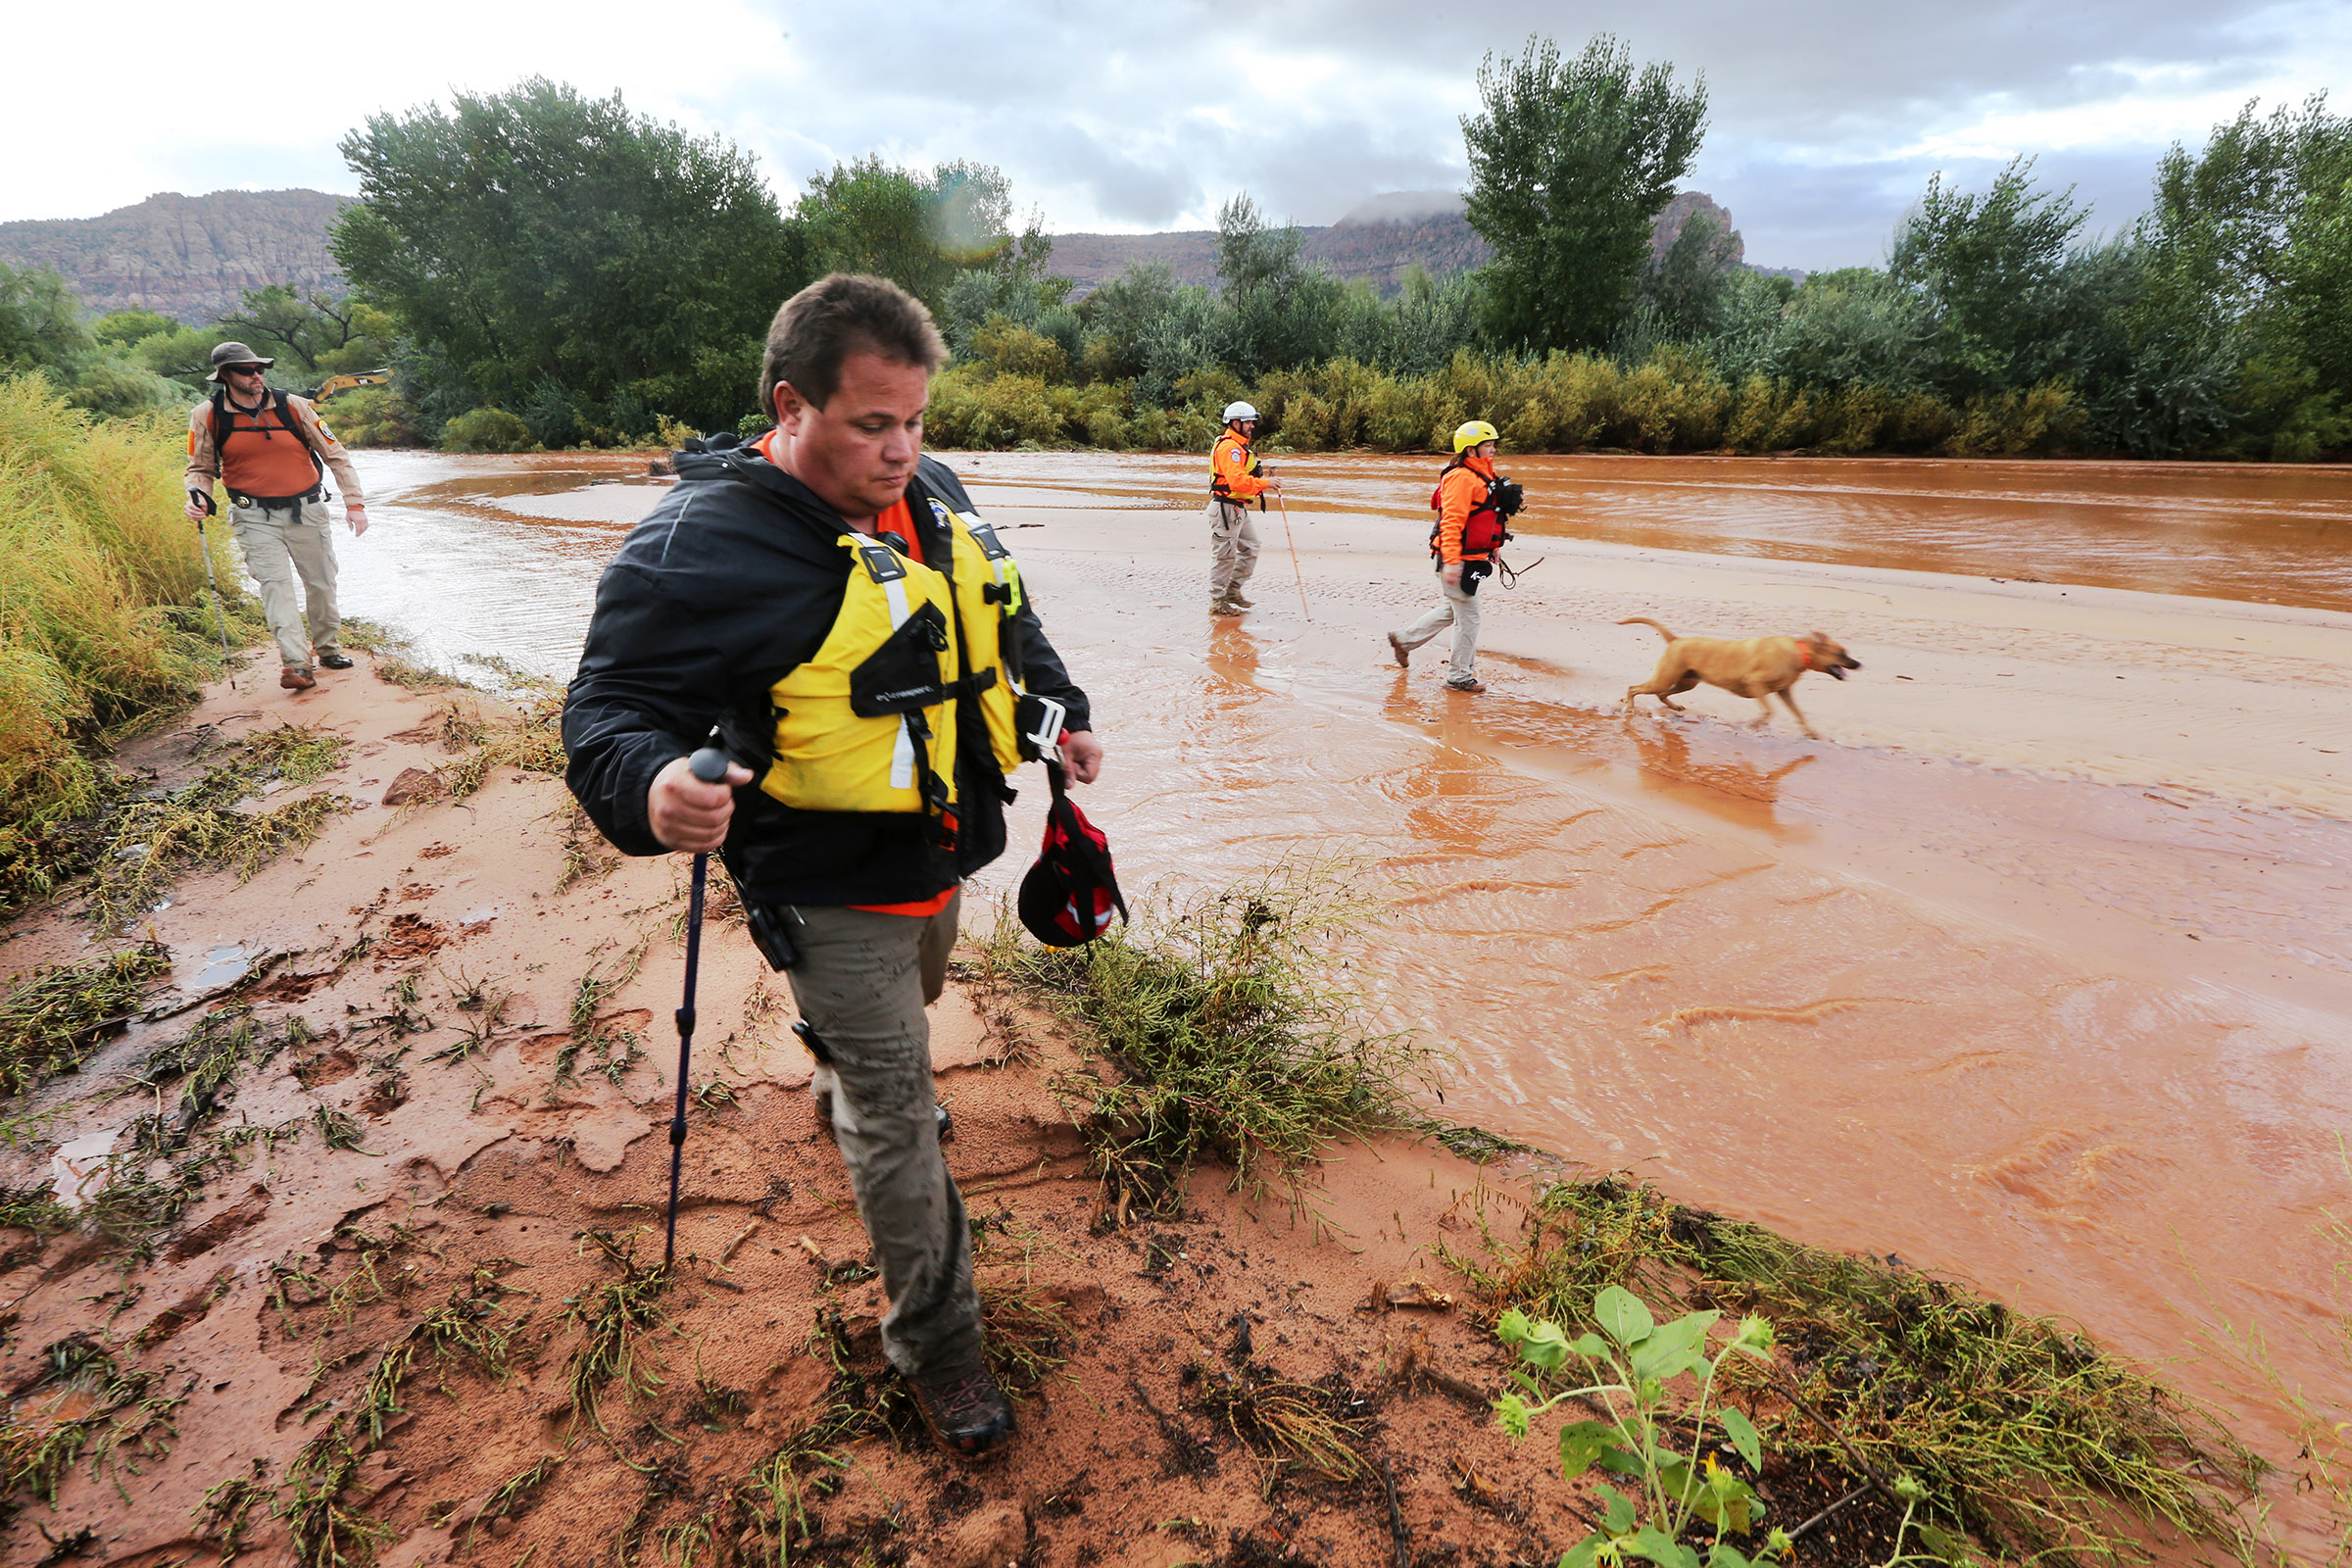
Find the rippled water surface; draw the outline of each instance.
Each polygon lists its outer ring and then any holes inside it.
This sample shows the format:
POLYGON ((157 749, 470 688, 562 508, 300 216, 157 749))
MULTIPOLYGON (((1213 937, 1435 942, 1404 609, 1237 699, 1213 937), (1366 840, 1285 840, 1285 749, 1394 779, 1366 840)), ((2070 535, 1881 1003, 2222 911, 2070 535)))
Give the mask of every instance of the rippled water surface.
MULTIPOLYGON (((1247 619, 1206 617, 1199 459, 994 453, 955 460, 1022 561, 1071 666, 1095 696, 1111 767, 1089 799, 1131 886, 1214 886, 1297 853, 1352 856, 1387 899, 1351 958, 1391 1022, 1426 1029, 1456 1053, 1447 1111, 1821 1244, 1900 1255, 2085 1325, 2233 1409, 2275 1458, 2292 1453, 2274 1389, 2223 1347, 2220 1322, 2262 1331, 2281 1375, 2334 1408, 2348 1388, 2328 1215, 2352 1211, 2339 1139, 2352 1113, 2352 472, 2094 465, 1586 459, 1508 463, 1532 492, 1517 591, 1487 588, 1483 698, 1440 689, 1441 642, 1400 671, 1380 637, 1426 604, 1429 460, 1278 459, 1293 501, 1261 519, 1267 550, 1247 619), (1659 646, 1629 614, 1724 636, 1827 628, 1865 664, 1846 684, 1809 677, 1795 694, 1824 738, 1745 726, 1754 705, 1702 688, 1680 716, 1620 711, 1659 646)), ((659 489, 622 460, 366 455, 379 526, 343 556, 348 608, 404 626, 440 659, 486 652, 558 676, 573 662, 600 566, 659 489)), ((1015 845, 1033 835, 1039 787, 1016 809, 1015 845)))

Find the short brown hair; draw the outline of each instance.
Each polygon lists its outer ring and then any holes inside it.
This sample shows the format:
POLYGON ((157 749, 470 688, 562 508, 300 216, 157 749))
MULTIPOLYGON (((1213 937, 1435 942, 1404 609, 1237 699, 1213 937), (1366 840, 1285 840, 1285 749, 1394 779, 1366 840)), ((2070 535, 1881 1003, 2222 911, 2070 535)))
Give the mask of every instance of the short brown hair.
POLYGON ((852 353, 871 353, 893 363, 922 367, 926 373, 935 373, 948 359, 948 349, 924 305, 892 281, 875 275, 831 273, 800 291, 781 305, 768 329, 760 389, 764 412, 773 417, 775 386, 788 381, 805 400, 821 409, 838 389, 842 365, 852 353))

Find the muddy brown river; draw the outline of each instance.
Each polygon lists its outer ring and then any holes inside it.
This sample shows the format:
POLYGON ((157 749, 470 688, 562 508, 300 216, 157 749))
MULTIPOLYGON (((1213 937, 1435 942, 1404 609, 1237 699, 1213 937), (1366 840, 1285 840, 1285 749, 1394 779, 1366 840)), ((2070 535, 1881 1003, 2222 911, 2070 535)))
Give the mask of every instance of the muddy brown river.
MULTIPOLYGON (((1086 805, 1111 836, 1128 888, 1213 885, 1294 855, 1346 855, 1377 880, 1386 904, 1351 959, 1384 1012, 1453 1050, 1447 1112, 1821 1245, 1898 1256, 2082 1326, 2224 1408, 2270 1458, 2291 1464, 2297 1444, 2282 1394, 2301 1393, 2324 1422, 2352 1419, 2338 1216, 2352 1215, 2352 470, 2189 466, 1591 458, 1506 462, 1531 492, 1516 591, 1488 586, 1480 698, 1441 689, 1443 638, 1400 672, 1381 639, 1433 597, 1424 542, 1436 461, 1340 457, 1277 460, 1293 501, 1261 520, 1267 548, 1244 620, 1206 616, 1200 459, 1036 453, 953 458, 1022 561, 1058 644, 1095 699, 1110 763, 1086 805), (1844 685, 1809 677, 1795 695, 1824 738, 1745 728, 1753 704, 1702 688, 1680 716, 1617 707, 1659 650, 1635 613, 1694 633, 1828 630, 1866 665, 1844 685)), ((489 653, 554 676, 569 672, 602 563, 660 492, 633 460, 368 454, 377 527, 343 553, 347 609, 405 627, 438 660, 489 653)), ((1016 808, 1015 845, 1035 834, 1038 782, 1016 808)))

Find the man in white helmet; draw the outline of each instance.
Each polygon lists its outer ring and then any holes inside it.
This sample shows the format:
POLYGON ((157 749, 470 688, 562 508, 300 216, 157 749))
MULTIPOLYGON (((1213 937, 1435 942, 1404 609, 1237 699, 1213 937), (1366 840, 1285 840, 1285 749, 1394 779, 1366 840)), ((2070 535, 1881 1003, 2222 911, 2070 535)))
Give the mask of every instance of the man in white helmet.
POLYGON ((1223 410, 1224 429, 1212 451, 1211 498, 1206 509, 1212 543, 1210 613, 1220 615, 1240 615, 1253 603, 1242 595, 1242 587, 1252 574, 1261 547, 1247 506, 1254 500, 1262 513, 1265 493, 1281 493, 1280 481, 1262 477, 1260 466, 1250 447, 1258 423, 1258 413, 1247 402, 1236 401, 1223 410))

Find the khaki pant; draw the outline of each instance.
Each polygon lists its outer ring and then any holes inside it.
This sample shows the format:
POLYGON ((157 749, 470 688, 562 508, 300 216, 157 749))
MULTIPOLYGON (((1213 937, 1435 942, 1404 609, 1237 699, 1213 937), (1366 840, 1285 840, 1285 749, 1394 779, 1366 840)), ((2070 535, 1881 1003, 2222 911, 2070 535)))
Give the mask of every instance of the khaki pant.
POLYGON ((1451 642, 1448 682, 1465 684, 1475 679, 1473 669, 1480 624, 1480 609, 1478 597, 1443 582, 1444 563, 1438 562, 1442 601, 1409 626, 1395 633, 1398 643, 1408 652, 1422 646, 1450 624, 1454 628, 1451 642))
POLYGON ((331 514, 323 503, 312 502, 268 509, 232 504, 229 519, 247 571, 257 581, 266 616, 285 666, 310 671, 314 647, 321 655, 338 651, 339 617, 336 599, 336 564, 330 532, 331 514), (297 605, 295 578, 299 577, 303 603, 297 605))
POLYGON ((964 1205, 938 1144, 926 1005, 940 995, 958 927, 960 892, 937 914, 919 917, 830 906, 800 906, 787 915, 800 957, 787 973, 802 1014, 827 1047, 835 1079, 834 1129, 861 1219, 871 1242, 890 1306, 881 1326, 884 1348, 895 1367, 909 1375, 963 1372, 982 1365, 982 1334, 964 1205))
POLYGON ((1221 602, 1244 585, 1253 573, 1260 551, 1258 535, 1249 508, 1212 498, 1206 508, 1212 545, 1211 603, 1221 602))

